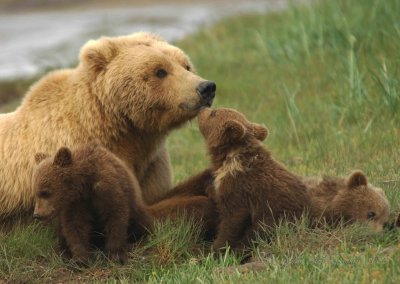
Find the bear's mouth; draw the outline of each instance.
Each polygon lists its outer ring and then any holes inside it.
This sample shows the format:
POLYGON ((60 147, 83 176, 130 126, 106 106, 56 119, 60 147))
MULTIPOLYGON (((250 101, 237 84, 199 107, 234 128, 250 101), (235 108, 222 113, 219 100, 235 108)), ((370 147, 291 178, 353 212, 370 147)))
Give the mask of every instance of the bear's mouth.
POLYGON ((214 99, 214 97, 211 98, 206 100, 204 100, 204 99, 199 102, 199 109, 201 109, 205 107, 211 107, 214 99))
POLYGON ((34 219, 35 220, 46 223, 51 222, 49 221, 53 218, 52 217, 51 215, 47 216, 39 215, 40 216, 35 216, 33 217, 34 219))
POLYGON ((196 104, 195 105, 191 105, 188 103, 183 103, 179 104, 179 107, 184 110, 188 111, 192 111, 197 112, 204 108, 211 107, 212 103, 213 103, 213 99, 209 99, 211 100, 204 100, 200 101, 196 104))
POLYGON ((47 215, 45 215, 35 214, 34 212, 33 219, 37 220, 41 222, 47 223, 49 222, 56 217, 56 213, 57 212, 53 211, 51 213, 47 215))
POLYGON ((209 100, 205 103, 203 107, 211 107, 213 102, 213 99, 212 99, 210 100, 209 100))

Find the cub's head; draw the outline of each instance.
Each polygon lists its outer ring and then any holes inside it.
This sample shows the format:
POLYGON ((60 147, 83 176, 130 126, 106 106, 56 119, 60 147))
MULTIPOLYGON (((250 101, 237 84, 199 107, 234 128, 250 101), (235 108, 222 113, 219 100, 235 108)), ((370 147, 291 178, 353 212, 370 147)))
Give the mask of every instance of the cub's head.
POLYGON ((35 207, 33 217, 40 220, 49 220, 58 215, 60 209, 69 198, 70 200, 72 192, 68 189, 72 181, 70 177, 71 175, 72 155, 70 150, 65 147, 61 147, 53 157, 42 153, 37 153, 35 156, 36 166, 33 173, 32 180, 32 184, 35 196, 35 207))
POLYGON ((347 177, 344 187, 339 190, 337 195, 333 201, 333 206, 339 210, 342 210, 344 216, 350 221, 367 223, 371 224, 375 231, 381 231, 386 223, 388 222, 389 216, 389 204, 385 194, 381 188, 375 187, 368 183, 366 175, 360 171, 355 171, 347 177))
POLYGON ((205 106, 211 106, 215 95, 216 87, 215 83, 204 79, 196 74, 194 67, 189 58, 181 49, 169 44, 157 36, 146 33, 138 33, 133 35, 100 39, 95 41, 90 41, 81 49, 80 60, 80 71, 91 87, 91 90, 108 113, 109 117, 123 122, 128 121, 135 127, 152 132, 156 131, 164 132, 180 125, 196 116, 201 108, 205 106))
POLYGON ((223 145, 231 145, 240 144, 245 141, 252 140, 256 140, 261 141, 265 140, 268 134, 268 129, 260 124, 249 122, 244 115, 234 109, 222 108, 217 109, 205 108, 200 113, 198 117, 199 128, 206 141, 209 148, 217 147, 223 145))

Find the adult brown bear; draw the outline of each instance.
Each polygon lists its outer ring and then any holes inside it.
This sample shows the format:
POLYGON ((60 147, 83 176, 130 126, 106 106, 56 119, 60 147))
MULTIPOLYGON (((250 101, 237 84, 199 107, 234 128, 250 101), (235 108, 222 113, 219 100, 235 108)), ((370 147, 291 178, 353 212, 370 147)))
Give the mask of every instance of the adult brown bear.
POLYGON ((34 202, 34 195, 31 184, 35 153, 42 152, 52 154, 61 146, 73 147, 95 139, 122 160, 135 175, 140 184, 145 202, 151 203, 160 195, 171 188, 171 166, 165 143, 168 133, 197 115, 200 108, 212 104, 216 87, 214 83, 203 79, 196 74, 188 57, 182 50, 169 44, 157 36, 145 32, 131 35, 90 41, 81 48, 79 65, 75 68, 55 71, 45 76, 30 89, 20 107, 14 112, 0 115, 0 220, 15 214, 25 213, 32 209, 34 202))

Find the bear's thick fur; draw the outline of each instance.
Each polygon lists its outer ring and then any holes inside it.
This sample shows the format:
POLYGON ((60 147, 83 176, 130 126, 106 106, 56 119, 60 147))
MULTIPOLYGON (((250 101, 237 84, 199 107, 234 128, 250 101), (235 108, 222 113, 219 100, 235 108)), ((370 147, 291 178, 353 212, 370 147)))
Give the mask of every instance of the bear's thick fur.
POLYGON ((0 220, 15 214, 28 213, 33 207, 34 195, 31 183, 31 179, 34 163, 34 154, 38 152, 53 153, 61 146, 73 147, 95 139, 126 163, 130 171, 134 173, 140 184, 144 200, 151 203, 159 196, 171 188, 171 166, 165 143, 168 133, 197 115, 200 108, 211 104, 215 94, 215 84, 196 75, 194 68, 187 55, 180 49, 169 44, 157 36, 145 33, 138 33, 132 35, 101 39, 89 42, 81 48, 79 65, 75 68, 55 71, 45 76, 31 88, 17 110, 11 113, 0 115, 0 160, 0 220))
POLYGON ((304 179, 311 202, 311 207, 310 212, 312 224, 315 225, 326 223, 334 225, 342 220, 349 223, 356 222, 369 223, 375 231, 381 231, 389 220, 389 203, 383 190, 368 183, 366 175, 360 171, 355 171, 346 178, 333 177, 315 178, 306 178, 304 179))
POLYGON ((282 218, 299 218, 308 207, 310 202, 305 186, 300 178, 289 171, 282 165, 272 158, 271 154, 261 143, 267 136, 268 132, 266 128, 258 124, 249 122, 241 113, 231 109, 212 109, 208 108, 201 111, 198 118, 200 131, 205 138, 211 160, 211 164, 215 179, 214 188, 210 193, 216 203, 220 221, 217 230, 217 236, 213 244, 213 249, 220 249, 227 245, 234 249, 245 248, 249 246, 257 233, 262 233, 261 224, 271 227, 279 223, 282 218))
POLYGON ((120 159, 97 143, 90 143, 72 150, 65 147, 60 148, 54 156, 50 157, 43 154, 36 154, 37 166, 34 171, 32 181, 36 199, 34 218, 42 220, 48 220, 56 217, 58 221, 60 245, 62 250, 70 254, 74 260, 84 262, 88 259, 90 245, 102 243, 99 239, 103 235, 104 251, 113 259, 117 259, 123 262, 127 260, 126 250, 128 240, 133 240, 141 237, 152 229, 152 219, 145 209, 142 199, 138 182, 120 159))

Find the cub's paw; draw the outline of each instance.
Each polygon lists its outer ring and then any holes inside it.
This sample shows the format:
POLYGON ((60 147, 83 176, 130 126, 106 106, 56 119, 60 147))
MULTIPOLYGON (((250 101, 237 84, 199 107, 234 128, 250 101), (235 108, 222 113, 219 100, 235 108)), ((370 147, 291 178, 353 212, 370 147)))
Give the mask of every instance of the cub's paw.
POLYGON ((72 262, 81 267, 88 267, 89 265, 89 259, 88 255, 83 255, 84 254, 80 255, 74 255, 71 259, 72 262))
POLYGON ((126 264, 128 261, 128 257, 126 252, 122 250, 118 250, 120 251, 109 251, 107 254, 109 259, 113 261, 118 262, 121 264, 126 264))

